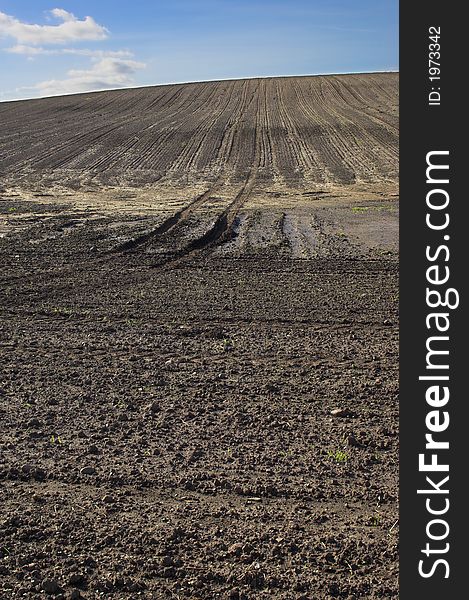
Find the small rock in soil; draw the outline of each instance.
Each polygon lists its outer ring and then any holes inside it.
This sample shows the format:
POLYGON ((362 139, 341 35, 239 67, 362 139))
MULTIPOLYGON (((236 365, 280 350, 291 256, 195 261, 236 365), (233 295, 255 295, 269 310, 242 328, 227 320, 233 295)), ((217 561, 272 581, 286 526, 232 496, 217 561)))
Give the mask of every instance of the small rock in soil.
POLYGON ((331 410, 330 413, 332 416, 339 417, 347 417, 352 415, 352 413, 347 409, 341 408, 338 408, 331 410))
POLYGON ((96 474, 96 470, 95 468, 90 466, 85 466, 87 467, 83 467, 80 471, 80 474, 85 475, 92 475, 96 474))
POLYGON ((47 579, 42 582, 42 588, 46 593, 51 595, 58 594, 61 590, 59 585, 57 581, 53 579, 47 579))

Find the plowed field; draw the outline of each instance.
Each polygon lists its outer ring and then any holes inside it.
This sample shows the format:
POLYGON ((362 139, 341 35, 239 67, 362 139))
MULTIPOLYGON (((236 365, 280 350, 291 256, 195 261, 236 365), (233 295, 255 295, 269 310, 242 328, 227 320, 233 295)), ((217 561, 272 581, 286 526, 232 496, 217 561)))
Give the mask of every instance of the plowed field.
POLYGON ((397 598, 398 298, 398 77, 397 73, 221 81, 103 92, 0 104, 0 252, 1 256, 0 421, 0 598, 119 598, 255 599, 397 598))

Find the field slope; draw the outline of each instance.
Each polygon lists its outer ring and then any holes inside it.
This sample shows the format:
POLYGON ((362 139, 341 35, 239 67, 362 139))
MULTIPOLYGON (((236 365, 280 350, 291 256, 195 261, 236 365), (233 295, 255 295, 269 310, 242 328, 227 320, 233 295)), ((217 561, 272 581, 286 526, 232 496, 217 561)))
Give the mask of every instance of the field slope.
POLYGON ((286 180, 296 182, 348 184, 358 182, 397 181, 397 73, 380 74, 277 78, 184 84, 68 96, 30 101, 0 104, 1 131, 0 135, 2 176, 10 176, 25 172, 85 173, 105 182, 154 182, 162 178, 166 181, 219 177, 241 179, 251 170, 256 170, 261 181, 286 180))

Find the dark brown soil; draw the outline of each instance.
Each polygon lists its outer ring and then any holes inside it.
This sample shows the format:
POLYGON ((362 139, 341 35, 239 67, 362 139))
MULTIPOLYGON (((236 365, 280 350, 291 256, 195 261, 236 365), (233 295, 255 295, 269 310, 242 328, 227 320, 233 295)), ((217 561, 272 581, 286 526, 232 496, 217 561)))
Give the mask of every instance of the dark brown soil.
MULTIPOLYGON (((4 598, 245 599, 269 598, 314 600, 398 597, 398 314, 396 181, 387 174, 368 185, 313 182, 302 170, 302 182, 277 183, 259 178, 260 163, 246 158, 252 165, 235 180, 222 176, 205 185, 165 182, 166 187, 98 188, 89 195, 79 185, 76 192, 58 190, 61 172, 52 170, 51 197, 37 164, 28 184, 24 170, 15 178, 10 169, 0 204, 1 303, 0 392, 0 598, 4 598), (153 194, 159 196, 157 206, 142 203, 153 194), (40 177, 43 192, 31 192, 40 177)), ((372 77, 369 91, 360 91, 376 118, 393 120, 370 99, 378 83, 372 77)), ((2 119, 28 109, 26 104, 2 113, 2 119)), ((53 99, 67 119, 67 99, 53 99)), ((334 156, 319 144, 317 155, 334 156)))

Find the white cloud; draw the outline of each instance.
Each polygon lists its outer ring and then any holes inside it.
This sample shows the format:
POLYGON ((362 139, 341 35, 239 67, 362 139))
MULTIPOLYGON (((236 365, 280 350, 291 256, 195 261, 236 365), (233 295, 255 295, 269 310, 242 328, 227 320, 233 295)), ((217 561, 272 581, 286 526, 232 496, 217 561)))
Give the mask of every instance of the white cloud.
POLYGON ((75 41, 92 40, 102 40, 108 37, 108 30, 104 27, 98 24, 92 17, 88 16, 81 20, 65 10, 56 8, 51 11, 52 16, 61 21, 59 25, 42 25, 25 23, 0 11, 0 37, 9 37, 13 38, 20 44, 29 44, 33 45, 42 44, 62 44, 75 41))
POLYGON ((70 55, 88 58, 88 68, 68 70, 65 77, 60 77, 21 87, 7 94, 23 97, 27 93, 29 97, 39 95, 43 96, 82 92, 101 89, 127 87, 134 84, 134 77, 139 69, 143 69, 146 65, 133 59, 133 53, 128 50, 104 50, 81 48, 74 48, 72 43, 87 40, 105 40, 108 36, 108 30, 89 17, 80 20, 71 13, 61 8, 56 8, 49 12, 50 19, 57 19, 61 22, 57 25, 41 25, 25 23, 0 11, 0 36, 15 39, 15 45, 2 49, 7 53, 20 55, 31 61, 40 56, 70 55))
POLYGON ((47 50, 43 48, 39 47, 20 45, 19 44, 12 47, 6 48, 4 50, 5 52, 13 54, 20 54, 28 56, 34 56, 42 54, 52 54, 56 53, 55 51, 47 50))
POLYGON ((69 48, 49 49, 39 46, 31 46, 19 44, 12 47, 6 48, 5 51, 12 54, 16 54, 28 56, 49 55, 74 55, 91 57, 96 58, 112 57, 121 58, 129 58, 133 56, 133 53, 127 50, 109 51, 82 49, 69 48))
POLYGON ((90 69, 78 70, 71 70, 67 72, 68 77, 64 79, 54 79, 41 82, 33 87, 43 96, 51 95, 84 92, 96 89, 116 88, 130 86, 133 82, 133 77, 138 70, 145 67, 144 63, 132 60, 105 57, 94 63, 90 69))
POLYGON ((50 11, 51 14, 59 19, 61 19, 65 22, 75 21, 75 18, 73 14, 68 12, 63 9, 55 8, 50 11))

